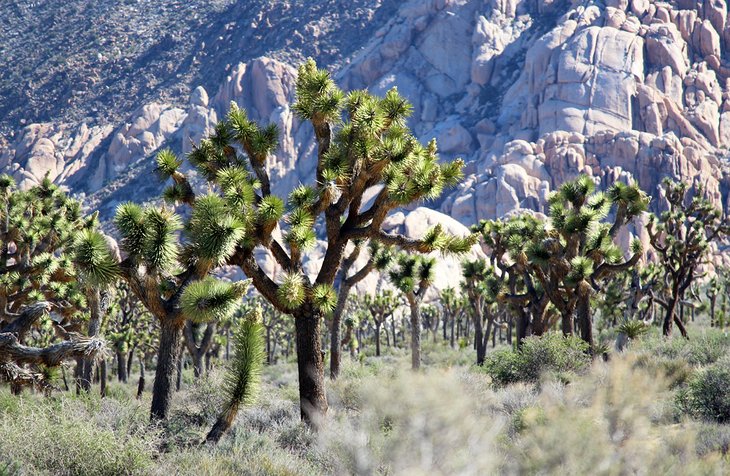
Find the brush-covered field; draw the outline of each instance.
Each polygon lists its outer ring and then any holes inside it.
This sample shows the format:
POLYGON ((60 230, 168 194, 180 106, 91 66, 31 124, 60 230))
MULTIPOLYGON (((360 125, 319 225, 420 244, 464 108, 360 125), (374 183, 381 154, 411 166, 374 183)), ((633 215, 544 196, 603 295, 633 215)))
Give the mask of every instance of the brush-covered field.
POLYGON ((165 423, 149 423, 149 392, 137 401, 135 385, 110 382, 107 398, 56 391, 50 398, 27 392, 15 397, 5 389, 0 394, 0 474, 17 475, 67 474, 72 475, 207 475, 244 474, 261 475, 386 474, 390 475, 579 474, 723 474, 730 472, 730 337, 723 331, 696 329, 690 341, 678 338, 668 341, 651 334, 631 343, 628 351, 610 354, 608 361, 584 359, 556 338, 531 339, 519 355, 506 348, 490 349, 484 369, 473 365, 473 349, 451 349, 443 342, 425 344, 423 371, 412 372, 406 350, 386 348, 382 357, 345 358, 340 379, 328 383, 329 414, 322 430, 317 435, 300 422, 296 365, 290 362, 265 367, 257 402, 240 412, 231 432, 215 447, 200 444, 221 408, 222 369, 218 367, 196 382, 186 369, 182 389, 176 393, 171 417, 165 423))

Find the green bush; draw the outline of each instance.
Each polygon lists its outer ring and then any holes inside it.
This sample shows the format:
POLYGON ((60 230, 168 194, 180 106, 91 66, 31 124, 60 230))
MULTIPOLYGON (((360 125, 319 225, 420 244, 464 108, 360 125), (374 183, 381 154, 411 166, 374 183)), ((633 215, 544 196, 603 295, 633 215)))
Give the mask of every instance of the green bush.
POLYGON ((724 359, 696 373, 689 381, 687 387, 681 390, 677 396, 677 402, 681 410, 695 417, 722 423, 730 422, 730 359, 724 359))
POLYGON ((492 378, 495 385, 504 385, 516 382, 537 382, 545 372, 552 372, 560 374, 568 374, 583 371, 589 366, 591 359, 588 353, 588 345, 579 338, 574 336, 564 337, 558 334, 552 333, 537 337, 530 337, 524 340, 520 350, 501 350, 493 353, 484 361, 484 369, 492 378))

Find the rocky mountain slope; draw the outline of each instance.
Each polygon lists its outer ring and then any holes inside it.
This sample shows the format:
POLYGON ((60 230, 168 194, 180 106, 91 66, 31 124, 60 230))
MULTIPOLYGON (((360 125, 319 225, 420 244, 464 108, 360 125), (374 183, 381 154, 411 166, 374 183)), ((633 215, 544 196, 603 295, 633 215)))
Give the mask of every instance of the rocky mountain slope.
MULTIPOLYGON (((160 191, 150 158, 165 145, 183 152, 235 101, 250 110, 251 116, 264 122, 276 122, 284 133, 279 151, 268 163, 280 192, 311 178, 313 166, 311 131, 295 119, 290 109, 296 63, 307 54, 330 66, 343 88, 366 88, 379 93, 395 86, 415 104, 411 125, 423 141, 436 137, 444 157, 463 156, 468 162, 466 183, 441 202, 428 204, 466 224, 527 208, 541 210, 547 194, 564 180, 584 171, 605 182, 636 179, 652 196, 663 176, 683 177, 703 184, 715 202, 727 209, 730 184, 726 171, 726 150, 730 142, 730 63, 727 57, 730 34, 725 0, 692 1, 612 0, 440 0, 329 2, 284 1, 234 2, 210 2, 186 31, 203 39, 227 31, 217 48, 167 48, 176 53, 174 65, 186 74, 179 83, 157 71, 161 84, 182 84, 178 91, 159 87, 153 101, 145 102, 147 96, 131 93, 129 101, 139 106, 121 120, 102 123, 59 114, 51 121, 28 124, 0 143, 0 165, 24 183, 33 183, 46 174, 82 194, 107 217, 121 199, 153 197, 160 191), (195 49, 199 63, 180 60, 195 49)), ((152 52, 149 64, 163 64, 167 54, 152 52)), ((24 109, 3 92, 3 105, 16 104, 14 118, 24 109)), ((108 107, 102 94, 88 108, 108 107)), ((145 0, 119 2, 149 8, 145 0)), ((104 79, 119 88, 110 72, 104 79)), ((183 2, 166 1, 169 8, 183 2)))

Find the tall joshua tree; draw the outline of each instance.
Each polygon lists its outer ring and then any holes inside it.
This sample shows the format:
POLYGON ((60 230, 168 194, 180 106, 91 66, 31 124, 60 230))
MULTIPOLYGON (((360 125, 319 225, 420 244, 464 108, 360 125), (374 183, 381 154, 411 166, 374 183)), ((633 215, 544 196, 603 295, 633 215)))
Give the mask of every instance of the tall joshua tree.
MULTIPOLYGON (((296 87, 297 101, 292 107, 300 119, 311 122, 317 145, 317 165, 314 183, 295 188, 286 200, 272 193, 271 180, 265 166, 270 154, 276 149, 279 132, 274 124, 262 126, 250 120, 245 111, 233 104, 226 118, 217 124, 212 134, 193 149, 188 158, 219 194, 213 196, 221 203, 222 220, 235 225, 238 235, 229 234, 231 247, 225 263, 239 266, 252 281, 257 290, 280 311, 294 317, 295 326, 301 413, 304 420, 314 424, 327 410, 324 377, 324 365, 320 335, 323 316, 337 305, 337 294, 333 287, 349 243, 366 240, 418 251, 461 251, 469 248, 474 239, 449 236, 440 226, 430 230, 420 240, 385 232, 381 226, 391 210, 419 201, 438 197, 444 188, 456 185, 461 177, 462 160, 440 164, 434 140, 426 148, 418 142, 405 125, 412 108, 393 88, 382 99, 362 90, 344 95, 327 73, 310 60, 300 67, 296 87), (311 277, 303 272, 303 253, 317 243, 316 223, 323 223, 326 250, 318 270, 311 277), (255 250, 266 250, 282 269, 279 280, 267 274, 259 261, 262 255, 255 250), (376 190, 373 201, 366 204, 363 198, 367 190, 376 190)), ((192 187, 179 169, 180 161, 170 154, 165 154, 162 168, 175 182, 166 195, 169 199, 190 202, 192 187)))
POLYGON ((529 275, 538 282, 552 303, 561 314, 563 334, 573 334, 573 320, 575 316, 583 340, 593 347, 591 299, 601 287, 601 280, 615 273, 629 269, 637 263, 642 254, 642 245, 637 239, 632 242, 629 259, 624 258, 625 252, 615 242, 618 232, 648 207, 649 199, 635 184, 629 185, 619 182, 614 183, 606 193, 597 192, 592 178, 584 175, 565 183, 550 196, 549 227, 533 229, 524 249, 524 255, 517 258, 527 260, 529 275), (612 219, 607 218, 612 211, 612 219))
MULTIPOLYGON (((163 419, 167 417, 171 398, 175 387, 176 363, 181 351, 183 328, 188 319, 202 324, 218 319, 243 297, 247 289, 247 282, 230 284, 208 277, 210 271, 230 256, 243 233, 242 225, 230 219, 223 208, 223 199, 214 195, 195 198, 190 188, 184 200, 192 209, 181 236, 179 232, 183 227, 183 220, 167 208, 143 207, 133 203, 125 203, 118 207, 114 222, 122 237, 121 246, 128 256, 119 264, 119 275, 129 286, 136 297, 160 323, 160 334, 151 411, 151 419, 163 419)), ((161 153, 158 162, 161 172, 165 172, 170 154, 161 153)), ((88 273, 95 272, 96 262, 88 261, 85 267, 88 273)))
POLYGON ((95 230, 97 223, 96 216, 83 217, 79 202, 69 198, 47 178, 27 191, 19 191, 11 177, 3 174, 0 178, 0 380, 9 380, 17 389, 25 385, 47 385, 41 373, 32 371, 27 365, 52 367, 72 358, 92 359, 104 343, 95 336, 85 337, 81 336, 84 311, 87 307, 99 311, 92 299, 99 296, 93 292, 112 280, 116 269, 116 262, 107 255, 105 237, 95 230), (38 330, 42 321, 48 323, 54 331, 43 347, 31 347, 24 345, 33 330, 38 330), (86 260, 94 260, 99 264, 95 273, 82 273, 79 268, 86 260), (64 341, 54 343, 57 335, 64 341))
POLYGON ((665 309, 665 315, 663 323, 663 333, 666 337, 671 335, 674 323, 678 327, 683 337, 689 338, 683 322, 679 319, 676 310, 678 304, 692 284, 699 278, 699 267, 707 262, 710 243, 730 233, 730 226, 722 217, 722 212, 702 196, 703 190, 701 186, 697 187, 696 194, 691 195, 687 184, 664 179, 663 190, 669 209, 657 217, 651 216, 647 227, 652 247, 656 250, 659 256, 659 264, 665 272, 664 292, 659 296, 655 296, 655 301, 665 309))
POLYGON ((433 283, 434 277, 435 259, 418 255, 401 253, 397 257, 393 266, 388 272, 388 277, 393 284, 405 297, 410 309, 412 369, 416 370, 420 368, 421 360, 421 344, 422 324, 421 305, 426 293, 433 283))

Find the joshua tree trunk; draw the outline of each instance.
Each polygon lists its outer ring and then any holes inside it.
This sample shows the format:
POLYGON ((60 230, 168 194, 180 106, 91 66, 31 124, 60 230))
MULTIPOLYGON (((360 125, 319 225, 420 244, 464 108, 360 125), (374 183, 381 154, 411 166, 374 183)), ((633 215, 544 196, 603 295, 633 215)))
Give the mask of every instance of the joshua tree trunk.
POLYGON ((184 321, 180 320, 165 319, 161 321, 161 330, 156 372, 153 388, 153 393, 151 409, 151 419, 166 419, 167 417, 174 389, 174 382, 176 374, 176 365, 181 354, 182 332, 184 325, 184 321))
POLYGON ((134 349, 133 349, 129 351, 127 359, 126 370, 126 375, 129 376, 131 375, 134 353, 134 349))
POLYGON ((450 347, 453 349, 455 346, 455 317, 457 316, 452 316, 450 323, 450 339, 449 337, 450 347))
POLYGON ((381 355, 380 336, 381 322, 376 322, 375 327, 376 350, 376 356, 380 356, 381 355))
POLYGON ((324 362, 321 345, 320 334, 322 315, 312 309, 311 303, 306 303, 303 308, 295 317, 296 343, 299 380, 300 410, 302 419, 311 426, 317 427, 320 419, 326 415, 328 407, 324 382, 324 362))
MULTIPOLYGON (((89 292, 87 296, 90 310, 90 317, 87 334, 90 338, 98 335, 100 329, 103 311, 101 292, 97 288, 89 292)), ((94 361, 93 357, 88 357, 83 360, 83 368, 81 378, 81 389, 87 392, 90 390, 94 361)))
POLYGON ((523 340, 528 336, 528 332, 530 316, 522 307, 517 310, 516 328, 517 348, 521 347, 523 340))
POLYGON ((418 300, 414 293, 410 292, 405 294, 409 304, 411 316, 411 339, 412 369, 417 371, 420 367, 421 359, 421 314, 418 300))
POLYGON ((126 383, 127 381, 127 363, 126 356, 121 350, 117 350, 116 354, 117 368, 117 377, 119 382, 126 383))
POLYGON ((391 326, 392 344, 394 348, 397 348, 396 331, 395 320, 395 316, 391 316, 391 326))
POLYGON ((678 295, 674 292, 666 307, 666 312, 663 324, 663 335, 666 337, 670 337, 672 333, 673 325, 675 322, 683 337, 688 338, 687 332, 683 322, 676 314, 676 309, 679 297, 673 297, 678 295))
POLYGON ((207 434, 205 442, 211 444, 217 444, 221 438, 231 427, 238 412, 238 405, 234 406, 227 406, 218 418, 209 433, 207 434))
POLYGON ((141 398, 145 389, 145 364, 144 359, 141 355, 139 359, 140 363, 140 374, 138 383, 136 399, 140 399, 141 398))
POLYGON ((99 364, 100 368, 100 392, 101 398, 105 398, 107 391, 107 363, 106 359, 102 359, 99 364))
POLYGON ((203 364, 203 359, 211 348, 213 341, 213 336, 215 332, 216 323, 208 323, 202 336, 199 343, 196 338, 195 326, 191 321, 187 321, 184 328, 185 343, 193 362, 194 376, 197 381, 203 374, 204 369, 203 364))
POLYGON ((582 281, 578 286, 577 294, 578 298, 576 308, 576 314, 581 333, 581 337, 589 346, 589 350, 592 356, 594 348, 594 345, 590 307, 591 287, 589 283, 582 281))
POLYGON ((176 362, 176 381, 175 390, 179 392, 181 389, 183 375, 184 365, 184 349, 181 348, 178 358, 176 362))
POLYGON ((715 316, 716 302, 717 297, 718 296, 714 295, 710 298, 710 314, 711 320, 710 324, 712 328, 716 326, 715 316))
POLYGON ((330 343, 330 377, 333 381, 338 378, 341 362, 341 320, 346 304, 350 289, 344 281, 339 291, 337 304, 333 313, 332 325, 330 343))

